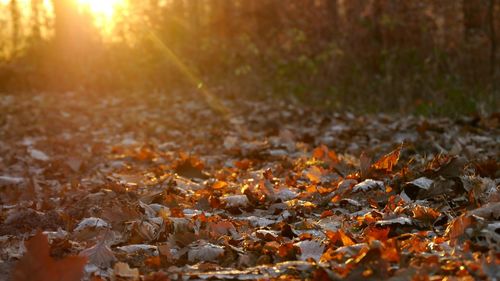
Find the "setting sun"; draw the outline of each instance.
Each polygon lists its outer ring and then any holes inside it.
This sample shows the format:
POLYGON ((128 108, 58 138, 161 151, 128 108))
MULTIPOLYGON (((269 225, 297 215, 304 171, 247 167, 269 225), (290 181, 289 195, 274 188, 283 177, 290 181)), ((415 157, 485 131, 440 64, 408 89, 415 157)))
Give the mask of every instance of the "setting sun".
POLYGON ((115 24, 117 11, 120 6, 126 6, 126 0, 76 0, 81 9, 89 12, 93 16, 95 25, 101 30, 101 34, 108 38, 112 33, 115 24))
POLYGON ((92 13, 97 16, 101 16, 106 18, 110 18, 113 16, 116 6, 123 0, 78 0, 79 4, 83 7, 86 8, 92 13))

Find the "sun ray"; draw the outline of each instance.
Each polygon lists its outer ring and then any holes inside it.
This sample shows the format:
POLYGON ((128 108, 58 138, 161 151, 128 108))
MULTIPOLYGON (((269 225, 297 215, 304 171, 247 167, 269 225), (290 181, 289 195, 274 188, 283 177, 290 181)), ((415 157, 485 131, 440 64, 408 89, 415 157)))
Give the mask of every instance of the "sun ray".
POLYGON ((162 50, 162 54, 164 55, 167 60, 173 62, 176 67, 183 73, 190 83, 198 89, 199 93, 201 93, 204 99, 211 108, 218 113, 227 121, 230 112, 228 108, 214 95, 207 90, 203 83, 202 79, 195 75, 195 73, 189 69, 187 65, 176 55, 172 51, 154 32, 149 31, 148 33, 150 38, 155 45, 162 50))

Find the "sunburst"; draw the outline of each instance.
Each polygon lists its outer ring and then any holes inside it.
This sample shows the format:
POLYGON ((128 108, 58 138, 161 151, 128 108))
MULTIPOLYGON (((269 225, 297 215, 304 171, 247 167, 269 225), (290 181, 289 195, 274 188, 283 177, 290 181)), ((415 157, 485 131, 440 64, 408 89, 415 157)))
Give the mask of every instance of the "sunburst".
POLYGON ((77 0, 78 2, 83 8, 88 9, 93 15, 107 19, 111 19, 113 16, 115 12, 116 8, 123 0, 77 0))

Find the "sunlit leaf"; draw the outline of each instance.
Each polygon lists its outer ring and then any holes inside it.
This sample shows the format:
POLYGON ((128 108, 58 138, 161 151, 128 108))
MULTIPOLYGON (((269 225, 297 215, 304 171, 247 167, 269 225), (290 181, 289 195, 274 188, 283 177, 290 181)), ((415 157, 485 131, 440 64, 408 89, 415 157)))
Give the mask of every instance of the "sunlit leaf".
POLYGON ((115 276, 120 278, 124 278, 127 280, 139 280, 139 270, 136 268, 130 268, 130 267, 127 263, 121 262, 119 262, 114 265, 113 271, 115 276))
POLYGON ((352 239, 352 238, 347 235, 341 228, 338 232, 341 240, 344 246, 351 246, 355 244, 356 244, 352 239))
POLYGON ((453 220, 448 226, 446 230, 446 234, 451 240, 456 239, 464 233, 465 229, 469 227, 472 223, 472 219, 470 216, 466 215, 461 215, 453 220))
POLYGON ((396 149, 389 153, 383 156, 370 166, 374 168, 374 169, 383 171, 389 173, 393 171, 393 168, 397 163, 399 159, 401 150, 402 149, 402 145, 396 149))
POLYGON ((369 242, 373 240, 378 240, 383 242, 387 240, 390 230, 390 228, 384 228, 372 227, 368 227, 370 228, 366 228, 364 232, 365 240, 367 240, 367 242, 369 242))
POLYGON ((438 218, 440 216, 440 212, 438 212, 431 208, 419 205, 417 205, 412 209, 413 217, 413 218, 419 220, 424 221, 431 222, 438 218))

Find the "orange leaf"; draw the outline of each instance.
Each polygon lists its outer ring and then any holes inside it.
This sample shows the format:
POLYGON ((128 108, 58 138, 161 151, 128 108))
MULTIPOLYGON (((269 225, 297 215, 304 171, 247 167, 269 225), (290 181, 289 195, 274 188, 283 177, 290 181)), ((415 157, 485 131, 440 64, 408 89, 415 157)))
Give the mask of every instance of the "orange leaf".
POLYGON ((324 157, 325 153, 328 149, 325 145, 320 145, 314 149, 312 154, 314 158, 318 159, 322 159, 324 157))
POLYGON ((384 242, 388 239, 388 235, 390 231, 390 228, 383 228, 371 227, 366 229, 365 229, 364 233, 365 237, 365 241, 366 240, 369 242, 373 240, 378 240, 384 242))
POLYGON ((350 246, 356 244, 352 239, 352 238, 347 235, 344 231, 340 229, 338 232, 339 232, 340 236, 340 238, 344 246, 350 246))
POLYGON ((462 216, 456 218, 449 224, 447 230, 446 228, 446 233, 450 239, 455 239, 462 235, 467 227, 469 227, 472 223, 472 219, 470 216, 466 215, 460 215, 462 216))
POLYGON ((387 154, 382 157, 371 166, 373 168, 377 170, 382 170, 386 172, 392 172, 393 167, 396 165, 399 159, 401 150, 402 149, 402 145, 401 144, 398 148, 387 154))
POLYGON ((339 239, 340 241, 340 236, 338 232, 336 231, 327 230, 325 234, 332 244, 335 244, 339 239))
POLYGON ((176 207, 170 209, 171 213, 172 218, 173 217, 177 217, 180 218, 184 217, 184 214, 183 209, 176 207))
POLYGON ((333 211, 329 210, 325 210, 327 211, 323 211, 320 216, 320 218, 324 218, 329 216, 333 216, 334 215, 333 211))
POLYGON ((435 220, 440 216, 440 212, 437 211, 429 207, 421 206, 422 205, 418 205, 414 207, 412 211, 413 215, 414 218, 423 221, 429 221, 431 222, 435 220))
POLYGON ((236 167, 243 170, 248 170, 246 169, 250 168, 251 164, 252 164, 250 160, 246 159, 242 159, 244 160, 237 161, 234 163, 236 167))
POLYGON ((309 169, 306 173, 307 178, 313 183, 317 183, 321 182, 322 171, 319 167, 315 166, 313 166, 309 168, 309 169))
POLYGON ((400 257, 398 249, 399 248, 396 241, 392 239, 390 240, 389 240, 385 243, 381 252, 381 257, 385 260, 391 262, 398 262, 400 261, 400 257))
POLYGON ((78 281, 83 277, 83 269, 87 261, 86 257, 78 256, 69 256, 59 260, 53 259, 50 255, 50 247, 47 236, 40 232, 38 232, 35 236, 25 243, 27 251, 14 268, 12 276, 12 280, 17 281, 51 281, 55 280, 78 281))
POLYGON ((288 256, 293 256, 295 253, 295 249, 293 243, 286 243, 281 245, 280 244, 278 251, 278 255, 282 258, 284 258, 288 256))
POLYGON ((153 256, 145 259, 145 264, 151 267, 159 267, 161 265, 161 261, 160 256, 153 256))
POLYGON ((411 253, 422 253, 426 251, 427 249, 428 241, 416 235, 412 235, 409 239, 402 241, 402 248, 407 249, 411 253))
POLYGON ((223 181, 218 181, 216 182, 212 185, 213 190, 214 189, 223 189, 227 187, 228 185, 228 183, 223 181))
POLYGON ((328 155, 328 157, 332 162, 337 163, 340 161, 337 155, 334 151, 330 150, 327 155, 328 155))
POLYGON ((320 145, 313 150, 312 154, 313 158, 324 161, 334 163, 338 163, 339 161, 338 157, 335 151, 329 150, 327 146, 323 145, 320 145))

